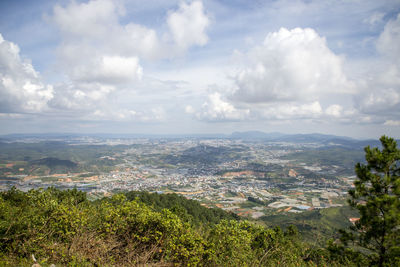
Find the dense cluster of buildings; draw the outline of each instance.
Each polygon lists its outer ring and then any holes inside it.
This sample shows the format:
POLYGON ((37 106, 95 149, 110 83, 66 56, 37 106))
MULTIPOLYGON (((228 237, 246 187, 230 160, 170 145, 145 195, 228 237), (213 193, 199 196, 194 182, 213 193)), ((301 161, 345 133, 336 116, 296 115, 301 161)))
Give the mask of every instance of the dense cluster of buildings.
POLYGON ((110 160, 123 159, 123 163, 117 164, 112 172, 94 174, 86 173, 74 173, 47 175, 46 177, 36 177, 24 176, 9 183, 25 190, 32 188, 53 186, 61 188, 76 188, 86 191, 93 197, 99 197, 106 196, 119 191, 149 191, 161 193, 176 193, 201 202, 206 206, 214 206, 233 211, 242 215, 257 217, 267 214, 281 212, 301 212, 307 210, 339 206, 343 203, 349 188, 352 184, 352 178, 340 176, 335 179, 329 179, 321 178, 325 170, 334 171, 337 166, 324 166, 314 165, 310 166, 303 162, 296 162, 282 158, 288 154, 315 147, 315 144, 304 144, 247 142, 240 140, 217 139, 195 140, 139 140, 129 142, 130 146, 124 152, 113 155, 103 155, 99 158, 110 160), (273 178, 268 176, 262 166, 278 166, 280 171, 273 173, 273 178), (307 177, 297 172, 302 169, 314 173, 313 177, 307 177), (249 162, 260 166, 256 171, 249 162))

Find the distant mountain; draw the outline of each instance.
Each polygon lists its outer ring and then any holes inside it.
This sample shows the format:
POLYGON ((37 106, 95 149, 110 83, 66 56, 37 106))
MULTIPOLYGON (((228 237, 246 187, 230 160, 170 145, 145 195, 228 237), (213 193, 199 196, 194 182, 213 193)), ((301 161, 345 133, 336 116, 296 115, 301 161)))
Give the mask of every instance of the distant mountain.
POLYGON ((266 133, 259 131, 249 131, 247 132, 236 132, 232 133, 230 137, 234 139, 238 139, 258 141, 275 142, 305 143, 314 143, 322 145, 325 147, 340 147, 352 149, 362 149, 367 146, 375 147, 380 145, 379 140, 372 139, 362 140, 354 139, 349 137, 332 135, 314 133, 310 134, 285 134, 276 132, 270 133, 266 133))
POLYGON ((196 139, 219 138, 226 138, 229 136, 225 134, 134 134, 136 133, 128 134, 99 133, 80 134, 76 133, 40 133, 36 134, 35 133, 31 134, 12 134, 0 135, 0 142, 11 142, 20 141, 25 139, 40 140, 40 141, 47 140, 47 141, 54 140, 74 140, 82 138, 88 138, 111 139, 135 139, 139 138, 158 139, 179 139, 192 138, 196 139))
POLYGON ((287 135, 278 132, 266 133, 259 131, 249 131, 245 132, 233 132, 230 137, 236 139, 264 139, 273 140, 282 137, 286 136, 287 135))
POLYGON ((316 142, 326 142, 332 140, 349 140, 347 141, 356 140, 351 138, 342 136, 329 135, 323 134, 314 133, 310 134, 299 134, 285 135, 278 138, 276 138, 280 141, 286 141, 299 143, 316 142))
POLYGON ((333 139, 327 140, 323 142, 324 145, 329 147, 331 146, 347 148, 356 149, 362 149, 366 147, 366 146, 377 147, 381 147, 381 144, 379 140, 372 139, 364 140, 357 140, 353 139, 347 140, 345 139, 335 138, 333 139))
POLYGON ((348 137, 320 134, 316 133, 308 134, 285 134, 277 132, 266 133, 259 131, 249 131, 247 132, 235 132, 231 134, 231 138, 248 139, 260 139, 280 142, 284 141, 293 142, 321 142, 330 140, 335 139, 352 140, 356 140, 348 137))
POLYGON ((66 138, 64 139, 70 138, 74 138, 82 136, 86 136, 84 134, 66 133, 40 133, 34 134, 36 133, 28 134, 30 133, 25 134, 21 134, 15 133, 13 134, 9 134, 3 135, 0 137, 7 139, 14 139, 33 138, 50 138, 48 139, 55 138, 66 138))
POLYGON ((133 139, 137 138, 160 139, 184 139, 188 138, 193 139, 206 139, 210 138, 225 139, 240 139, 250 141, 277 142, 304 143, 316 143, 325 146, 340 146, 346 148, 363 148, 368 145, 376 147, 380 145, 379 140, 370 139, 366 140, 361 140, 348 137, 316 133, 306 134, 287 134, 276 132, 267 133, 260 131, 249 131, 241 132, 237 131, 230 134, 113 134, 99 133, 87 134, 65 133, 22 134, 10 134, 0 136, 0 143, 6 143, 24 140, 30 143, 29 139, 48 142, 50 141, 77 142, 84 137, 106 139, 133 139))

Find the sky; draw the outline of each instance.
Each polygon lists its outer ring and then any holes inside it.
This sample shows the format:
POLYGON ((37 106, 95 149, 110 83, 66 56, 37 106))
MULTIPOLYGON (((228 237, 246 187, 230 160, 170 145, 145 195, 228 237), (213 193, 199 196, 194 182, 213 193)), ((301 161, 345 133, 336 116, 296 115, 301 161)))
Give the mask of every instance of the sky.
POLYGON ((377 138, 384 134, 400 139, 400 0, 318 0, 196 0, 192 1, 154 0, 104 0, 76 1, 46 0, 39 1, 21 0, 0 0, 0 134, 19 133, 109 133, 182 134, 227 133, 238 131, 255 131, 293 133, 319 133, 340 135, 358 138, 377 138))

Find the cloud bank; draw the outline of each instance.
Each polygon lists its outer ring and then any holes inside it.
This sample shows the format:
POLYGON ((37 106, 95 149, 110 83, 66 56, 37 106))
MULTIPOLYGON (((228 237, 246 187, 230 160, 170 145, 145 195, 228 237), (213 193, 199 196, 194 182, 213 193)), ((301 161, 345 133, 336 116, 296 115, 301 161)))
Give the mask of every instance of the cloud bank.
POLYGON ((181 55, 192 46, 203 46, 209 41, 206 32, 209 25, 209 19, 205 12, 202 2, 196 1, 189 3, 182 2, 177 10, 169 10, 165 22, 168 31, 160 33, 154 29, 138 24, 130 22, 124 24, 120 22, 125 14, 124 6, 115 1, 107 0, 93 0, 86 3, 72 2, 65 6, 58 5, 54 7, 53 13, 48 19, 58 29, 62 41, 57 50, 59 68, 67 74, 67 80, 55 86, 56 91, 55 97, 51 102, 51 106, 56 109, 89 110, 95 106, 98 110, 87 117, 92 118, 129 118, 136 120, 149 121, 152 116, 158 121, 161 117, 157 111, 160 107, 150 107, 145 111, 133 111, 128 108, 111 107, 106 100, 111 99, 118 102, 118 98, 125 97, 127 90, 143 87, 141 81, 146 72, 140 62, 144 60, 154 61, 173 58, 181 55))
POLYGON ((250 103, 284 101, 291 101, 301 99, 314 99, 320 94, 336 92, 347 92, 351 90, 351 85, 348 81, 343 71, 341 58, 333 53, 326 45, 326 40, 318 35, 313 29, 307 28, 305 29, 297 28, 290 30, 282 27, 279 31, 268 34, 265 39, 262 45, 252 50, 248 55, 251 66, 239 72, 236 78, 237 89, 232 98, 236 100, 250 103))
POLYGON ((282 123, 288 130, 295 123, 308 130, 315 126, 320 129, 350 126, 391 129, 399 133, 400 101, 400 14, 393 14, 393 10, 400 10, 400 5, 387 1, 365 1, 362 5, 356 1, 345 1, 333 6, 327 2, 307 1, 238 2, 228 4, 221 2, 196 0, 192 1, 166 2, 153 1, 137 2, 113 0, 81 0, 57 4, 40 14, 53 43, 47 47, 37 43, 34 50, 29 50, 26 39, 37 40, 40 31, 30 34, 27 27, 19 33, 19 40, 9 33, 0 36, 0 120, 4 123, 34 115, 44 121, 51 118, 83 124, 92 122, 105 127, 115 120, 130 129, 135 125, 162 125, 174 132, 180 124, 188 124, 187 129, 225 129, 224 126, 263 126, 262 130, 270 125, 282 123), (43 46, 50 51, 41 59, 41 55, 32 57, 43 46))
POLYGON ((4 40, 0 33, 0 113, 35 113, 44 111, 47 107, 47 102, 53 98, 53 89, 51 85, 44 85, 41 81, 39 73, 37 72, 29 61, 20 57, 20 50, 18 46, 11 42, 4 40))

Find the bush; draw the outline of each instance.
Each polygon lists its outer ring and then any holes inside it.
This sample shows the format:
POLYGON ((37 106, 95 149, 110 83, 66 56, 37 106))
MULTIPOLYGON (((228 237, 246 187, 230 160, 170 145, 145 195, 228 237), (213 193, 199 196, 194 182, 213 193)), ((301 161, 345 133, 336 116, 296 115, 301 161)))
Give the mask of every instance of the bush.
POLYGON ((299 240, 297 230, 291 226, 284 232, 279 228, 270 229, 252 224, 246 221, 222 220, 216 224, 202 224, 198 227, 182 219, 169 209, 158 210, 154 207, 150 207, 137 199, 129 200, 124 194, 119 194, 93 202, 87 200, 85 193, 74 190, 61 191, 53 188, 34 190, 24 193, 14 188, 0 194, 0 265, 13 266, 32 266, 32 253, 44 267, 52 264, 70 266, 131 266, 141 264, 200 266, 310 266, 351 262, 355 257, 334 258, 330 261, 329 250, 310 250, 307 245, 299 240))

